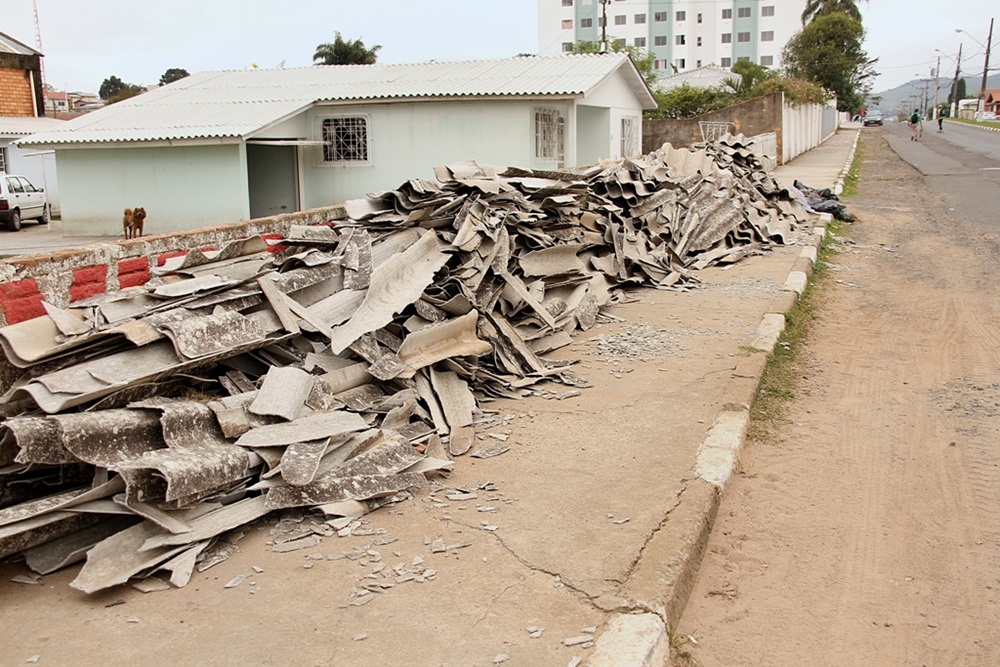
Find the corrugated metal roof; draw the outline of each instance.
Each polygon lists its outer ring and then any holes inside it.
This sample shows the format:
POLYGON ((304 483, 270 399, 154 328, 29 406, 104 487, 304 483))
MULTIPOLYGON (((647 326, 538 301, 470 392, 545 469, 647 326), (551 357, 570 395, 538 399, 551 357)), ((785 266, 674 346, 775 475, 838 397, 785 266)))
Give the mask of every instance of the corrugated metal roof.
POLYGON ((47 117, 27 117, 0 117, 0 136, 5 137, 21 137, 63 125, 68 121, 47 117))
POLYGON ((45 145, 247 137, 271 124, 318 103, 505 97, 583 97, 619 69, 645 109, 655 106, 651 93, 627 56, 619 54, 589 55, 535 56, 489 61, 441 62, 393 65, 320 66, 286 69, 203 72, 75 119, 61 129, 37 133, 20 142, 24 145, 45 145))
POLYGON ((0 33, 0 52, 12 53, 22 55, 41 55, 41 53, 11 37, 3 33, 0 33))

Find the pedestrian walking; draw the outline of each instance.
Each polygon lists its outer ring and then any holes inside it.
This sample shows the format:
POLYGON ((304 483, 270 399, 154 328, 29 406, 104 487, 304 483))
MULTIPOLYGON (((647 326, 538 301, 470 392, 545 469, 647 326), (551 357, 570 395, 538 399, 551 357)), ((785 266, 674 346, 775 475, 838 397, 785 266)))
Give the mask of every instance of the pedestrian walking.
POLYGON ((943 117, 939 110, 937 118, 938 128, 938 133, 942 133, 943 131, 943 117))
POLYGON ((914 112, 910 115, 908 124, 909 124, 911 131, 911 141, 918 141, 922 132, 922 117, 918 109, 914 109, 914 112))

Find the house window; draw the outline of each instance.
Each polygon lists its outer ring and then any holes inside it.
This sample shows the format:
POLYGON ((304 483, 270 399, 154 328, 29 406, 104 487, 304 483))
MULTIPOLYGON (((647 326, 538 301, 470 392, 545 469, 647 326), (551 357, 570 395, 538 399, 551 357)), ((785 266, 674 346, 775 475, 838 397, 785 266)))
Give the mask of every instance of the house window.
POLYGON ((701 47, 702 45, 702 38, 703 37, 700 36, 696 37, 696 45, 697 47, 701 47))
POLYGON ((769 42, 774 41, 774 31, 762 31, 761 34, 761 39, 760 37, 761 42, 769 42))
POLYGON ((677 11, 675 17, 677 22, 678 21, 685 21, 686 19, 686 11, 677 11))
POLYGON ((738 32, 737 35, 737 43, 750 43, 750 32, 738 32))
POLYGON ((684 58, 680 58, 675 61, 676 68, 680 70, 686 69, 685 68, 686 64, 686 60, 684 58))
POLYGON ((751 18, 751 8, 747 7, 738 8, 737 18, 751 18))
POLYGON ((589 28, 593 27, 593 18, 580 18, 580 28, 589 28))
POLYGON ((742 56, 737 58, 737 62, 741 62, 748 61, 751 59, 747 56, 742 56))
POLYGON ((638 37, 634 39, 634 46, 638 48, 646 48, 646 37, 638 37))
POLYGON ((573 6, 573 0, 562 0, 562 3, 561 3, 563 7, 569 7, 573 6))
POLYGON ((720 59, 720 65, 722 68, 729 69, 732 64, 732 59, 728 57, 724 57, 720 59))
POLYGON ((615 49, 622 49, 625 47, 626 43, 624 38, 619 38, 613 40, 612 44, 615 49))
POLYGON ((655 12, 654 15, 654 22, 666 22, 668 19, 668 12, 655 12))
POLYGON ((702 59, 701 61, 700 59, 696 61, 696 67, 698 68, 702 67, 702 59))
POLYGON ((686 43, 686 36, 684 35, 676 35, 675 38, 675 45, 679 45, 678 46, 687 44, 686 43))
POLYGON ((604 27, 605 25, 605 19, 603 16, 598 18, 598 27, 604 27))
POLYGON ((562 43, 562 50, 564 53, 568 53, 573 51, 573 43, 571 42, 566 42, 562 43))
POLYGON ((322 118, 323 162, 328 163, 369 163, 369 137, 368 118, 364 116, 343 116, 322 118))
POLYGON ((573 28, 573 20, 571 19, 564 19, 561 23, 563 31, 564 30, 568 30, 573 28))
POLYGON ((626 21, 627 17, 624 15, 616 15, 614 18, 614 24, 617 25, 626 25, 626 21))
POLYGON ((637 157, 640 153, 639 128, 639 118, 634 116, 625 116, 621 118, 621 157, 637 157))
POLYGON ((548 108, 535 108, 535 157, 541 160, 556 161, 562 164, 564 157, 564 122, 559 110, 548 108))
POLYGON ((703 15, 702 13, 698 13, 696 19, 697 23, 700 24, 703 22, 703 15))
POLYGON ((773 66, 773 56, 761 56, 760 63, 762 66, 769 67, 773 66))
POLYGON ((661 36, 654 36, 654 46, 667 46, 667 36, 659 35, 661 36))
POLYGON ((730 33, 723 33, 721 36, 721 42, 724 44, 728 44, 732 43, 732 34, 730 33))
POLYGON ((761 17, 773 17, 775 14, 775 8, 772 4, 772 6, 765 6, 761 7, 761 17))
POLYGON ((645 24, 646 22, 646 14, 636 14, 634 17, 634 23, 637 24, 645 24))
POLYGON ((9 156, 8 147, 0 147, 0 173, 6 172, 9 162, 9 156))
POLYGON ((722 9, 722 19, 732 19, 732 10, 731 8, 729 9, 722 9))

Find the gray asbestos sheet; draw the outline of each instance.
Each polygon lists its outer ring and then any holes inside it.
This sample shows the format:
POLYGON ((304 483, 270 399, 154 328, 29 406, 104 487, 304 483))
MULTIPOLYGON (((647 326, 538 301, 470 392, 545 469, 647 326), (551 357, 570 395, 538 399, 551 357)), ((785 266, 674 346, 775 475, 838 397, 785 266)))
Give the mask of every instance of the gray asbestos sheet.
POLYGON ((226 311, 221 313, 191 318, 163 325, 167 335, 173 340, 177 353, 189 359, 196 359, 221 353, 228 349, 235 348, 263 339, 264 332, 255 320, 245 317, 236 311, 226 311))
POLYGON ((340 502, 350 500, 362 500, 389 495, 406 489, 427 486, 427 479, 423 473, 405 473, 385 475, 364 475, 349 477, 336 478, 302 487, 278 487, 270 489, 268 493, 268 505, 271 509, 340 502))
POLYGON ((435 274, 446 262, 448 258, 438 247, 439 242, 436 233, 426 233, 421 239, 374 270, 371 279, 371 283, 359 308, 347 322, 334 330, 334 336, 331 340, 331 350, 339 354, 362 335, 377 330, 390 322, 393 316, 418 299, 424 290, 432 281, 435 274))
POLYGON ((334 412, 315 413, 307 417, 290 422, 264 426, 253 429, 240 437, 236 444, 249 447, 268 447, 310 441, 360 431, 367 429, 367 423, 359 414, 343 411, 332 411, 334 412))
POLYGON ((232 529, 246 524, 262 516, 267 513, 264 496, 254 496, 197 517, 188 522, 192 528, 191 532, 178 535, 167 534, 162 532, 147 536, 139 548, 142 552, 155 551, 166 546, 192 543, 210 538, 232 529))
POLYGON ((293 486, 304 486, 313 481, 321 461, 326 451, 330 439, 326 438, 317 441, 289 444, 281 458, 281 475, 285 482, 293 486))
POLYGON ((447 358, 459 356, 480 356, 491 352, 493 346, 477 337, 478 312, 473 310, 467 314, 447 321, 430 325, 408 335, 404 340, 397 354, 398 359, 414 371, 447 358))
POLYGON ((314 384, 314 376, 298 368, 273 366, 268 370, 255 400, 249 405, 248 410, 253 414, 279 417, 291 422, 300 416, 314 384))
MULTIPOLYGON (((230 445, 193 445, 188 447, 163 449, 148 452, 134 459, 118 464, 116 469, 123 471, 155 470, 166 482, 165 501, 172 501, 223 489, 249 475, 250 454, 241 447, 230 445)), ((131 493, 128 498, 142 497, 131 493)))
POLYGON ((67 566, 83 560, 90 549, 102 540, 135 524, 138 517, 110 516, 100 520, 100 522, 88 527, 24 551, 25 561, 29 568, 39 574, 44 575, 54 572, 67 566))

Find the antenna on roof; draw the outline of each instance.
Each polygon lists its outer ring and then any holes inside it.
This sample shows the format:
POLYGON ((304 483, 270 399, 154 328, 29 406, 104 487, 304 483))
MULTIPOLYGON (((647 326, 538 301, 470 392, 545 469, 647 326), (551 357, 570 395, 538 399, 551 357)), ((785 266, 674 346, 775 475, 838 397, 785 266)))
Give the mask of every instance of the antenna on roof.
MULTIPOLYGON (((36 47, 40 54, 43 52, 40 31, 40 24, 37 6, 37 0, 33 0, 33 8, 35 29, 36 47)), ((44 57, 39 57, 40 83, 43 103, 42 116, 47 115, 46 96, 45 94, 44 57)))

